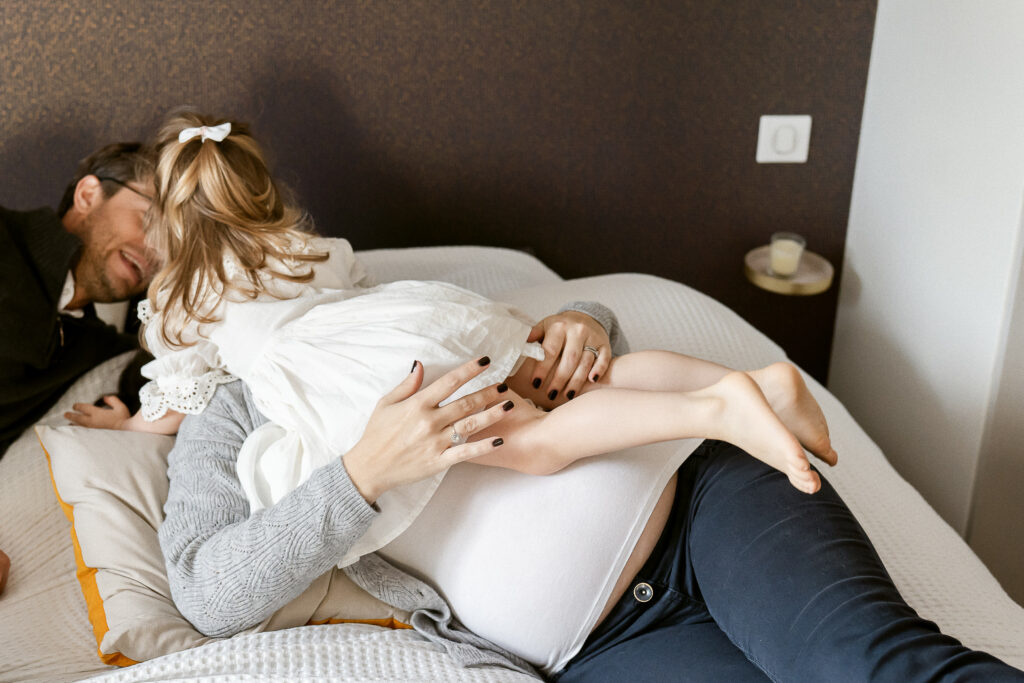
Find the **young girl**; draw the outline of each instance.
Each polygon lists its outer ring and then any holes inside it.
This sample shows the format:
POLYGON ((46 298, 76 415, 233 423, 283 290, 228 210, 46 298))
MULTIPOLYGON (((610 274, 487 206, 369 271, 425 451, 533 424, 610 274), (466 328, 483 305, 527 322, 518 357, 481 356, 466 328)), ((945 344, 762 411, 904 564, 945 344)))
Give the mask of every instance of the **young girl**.
MULTIPOLYGON (((668 351, 643 351, 614 358, 604 376, 592 378, 571 401, 540 396, 527 359, 543 359, 543 348, 528 339, 532 325, 508 307, 455 286, 438 282, 404 281, 372 286, 347 242, 314 237, 308 232, 306 217, 283 197, 246 125, 183 112, 172 116, 160 131, 157 144, 156 196, 150 218, 152 243, 164 263, 139 311, 146 344, 156 359, 142 370, 152 381, 141 391, 142 409, 135 417, 90 414, 77 423, 174 433, 184 413, 200 413, 219 383, 242 378, 270 423, 250 435, 239 454, 237 469, 254 513, 270 505, 304 481, 314 469, 345 453, 359 438, 378 399, 399 383, 414 358, 434 377, 474 356, 490 367, 448 400, 500 382, 510 388, 499 403, 512 413, 499 424, 472 436, 472 440, 492 439, 493 451, 475 462, 537 474, 551 473, 578 459, 646 443, 691 437, 727 440, 786 474, 798 490, 813 494, 821 485, 800 443, 831 465, 836 462, 822 413, 794 367, 782 362, 747 374, 668 351)), ((407 527, 428 501, 441 476, 388 492, 377 501, 382 514, 341 565, 383 546, 407 527)), ((453 446, 466 439, 452 426, 453 446)))

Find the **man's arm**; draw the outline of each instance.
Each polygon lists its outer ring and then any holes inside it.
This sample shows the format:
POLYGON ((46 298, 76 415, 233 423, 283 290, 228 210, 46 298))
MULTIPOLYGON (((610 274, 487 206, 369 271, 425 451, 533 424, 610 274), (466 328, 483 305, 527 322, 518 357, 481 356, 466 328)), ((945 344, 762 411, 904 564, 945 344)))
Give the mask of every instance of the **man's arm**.
POLYGON ((318 470, 305 482, 272 507, 249 516, 249 506, 236 473, 237 452, 248 434, 265 421, 253 404, 249 390, 241 381, 221 385, 203 414, 188 417, 182 425, 169 459, 170 488, 159 538, 165 557, 172 596, 178 609, 202 634, 226 637, 258 623, 303 592, 313 580, 331 568, 363 533, 377 514, 357 491, 340 459, 318 470))

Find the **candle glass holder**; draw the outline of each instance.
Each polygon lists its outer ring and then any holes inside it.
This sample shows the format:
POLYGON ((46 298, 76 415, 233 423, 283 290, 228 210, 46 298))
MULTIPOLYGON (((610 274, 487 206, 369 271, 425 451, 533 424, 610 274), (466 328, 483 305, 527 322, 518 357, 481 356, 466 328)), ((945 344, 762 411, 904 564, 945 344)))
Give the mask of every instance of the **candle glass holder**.
POLYGON ((783 278, 789 278, 796 274, 807 242, 801 235, 790 232, 776 232, 771 236, 769 270, 772 275, 783 278))

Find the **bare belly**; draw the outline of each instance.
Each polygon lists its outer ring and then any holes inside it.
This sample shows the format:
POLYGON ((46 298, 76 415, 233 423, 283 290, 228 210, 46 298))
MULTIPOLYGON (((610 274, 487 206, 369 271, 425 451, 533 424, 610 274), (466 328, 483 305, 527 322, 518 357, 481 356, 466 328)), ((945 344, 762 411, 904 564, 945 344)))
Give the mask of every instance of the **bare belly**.
POLYGON ((621 573, 605 606, 594 627, 602 623, 615 604, 630 586, 633 579, 646 562, 657 543, 669 517, 676 487, 678 474, 673 474, 656 504, 649 519, 621 573))

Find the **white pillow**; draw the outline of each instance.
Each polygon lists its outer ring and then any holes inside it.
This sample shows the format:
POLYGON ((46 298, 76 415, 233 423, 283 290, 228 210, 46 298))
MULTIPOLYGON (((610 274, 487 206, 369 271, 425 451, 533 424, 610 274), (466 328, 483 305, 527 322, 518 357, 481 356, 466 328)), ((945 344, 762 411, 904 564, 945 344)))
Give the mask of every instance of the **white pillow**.
POLYGON ((382 249, 356 252, 356 256, 362 261, 373 280, 380 282, 399 280, 439 280, 449 282, 492 298, 500 292, 525 287, 560 282, 561 278, 535 257, 521 251, 494 247, 470 246, 443 246, 414 248, 382 249))

